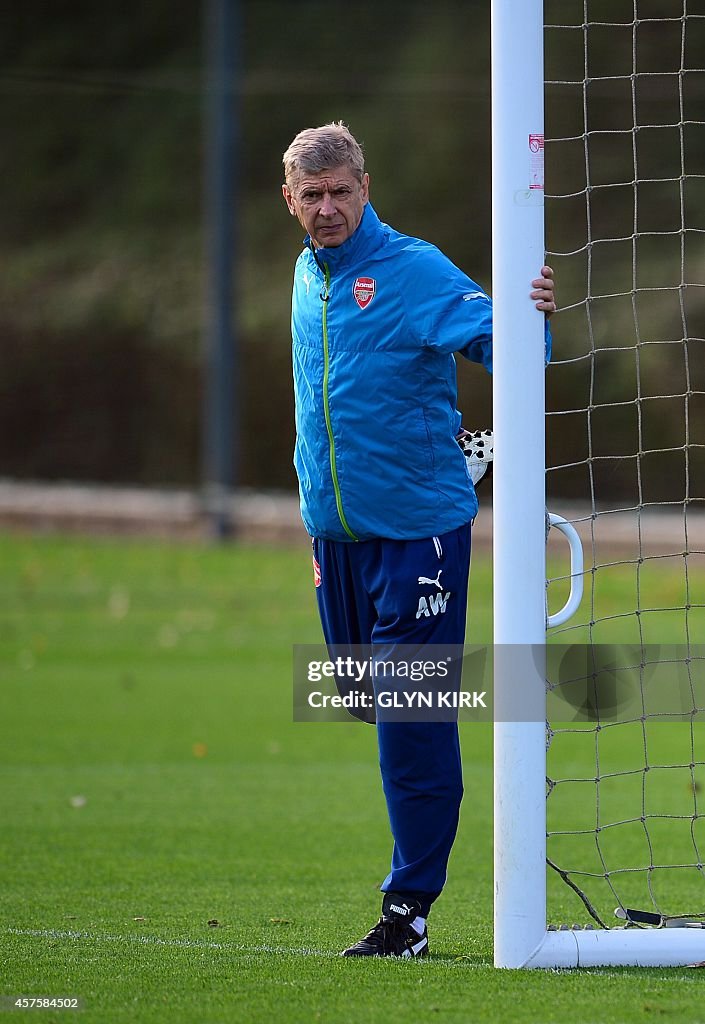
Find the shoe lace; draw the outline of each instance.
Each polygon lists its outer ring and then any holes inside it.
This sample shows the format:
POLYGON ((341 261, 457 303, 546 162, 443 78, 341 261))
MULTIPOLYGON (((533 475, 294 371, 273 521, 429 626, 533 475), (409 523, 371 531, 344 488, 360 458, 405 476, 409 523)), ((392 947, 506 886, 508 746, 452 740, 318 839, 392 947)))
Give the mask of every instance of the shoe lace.
POLYGON ((372 945, 384 950, 393 942, 397 939, 404 939, 407 926, 406 922, 392 918, 381 917, 377 923, 369 932, 364 940, 372 945))

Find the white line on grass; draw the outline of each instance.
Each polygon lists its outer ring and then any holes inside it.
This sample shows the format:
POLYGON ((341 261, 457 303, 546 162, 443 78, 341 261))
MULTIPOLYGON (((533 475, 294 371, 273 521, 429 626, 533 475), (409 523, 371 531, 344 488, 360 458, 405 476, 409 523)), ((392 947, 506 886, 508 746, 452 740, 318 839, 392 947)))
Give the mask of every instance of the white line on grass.
MULTIPOLYGON (((168 939, 146 935, 120 935, 82 931, 46 929, 23 929, 8 927, 6 933, 18 936, 76 941, 111 942, 189 949, 210 949, 235 952, 243 956, 252 957, 263 954, 303 956, 312 956, 324 958, 338 958, 339 954, 335 952, 304 948, 263 945, 246 945, 227 942, 223 943, 194 939, 168 939)), ((491 968, 491 962, 472 962, 465 956, 461 954, 452 957, 433 956, 416 961, 420 965, 431 967, 435 964, 451 965, 471 969, 491 968)), ((622 979, 630 975, 604 968, 574 969, 553 969, 545 973, 558 974, 568 974, 595 975, 603 978, 622 979)), ((688 971, 688 974, 678 976, 679 984, 684 981, 692 983, 701 981, 696 972, 688 971)), ((657 975, 649 974, 649 980, 674 981, 674 974, 657 975)), ((633 968, 633 972, 636 976, 642 968, 633 968)))
MULTIPOLYGON (((252 956, 264 954, 306 956, 312 956, 326 958, 336 958, 340 955, 335 952, 304 948, 263 945, 246 945, 227 942, 223 943, 194 939, 165 939, 157 936, 141 935, 124 935, 83 931, 47 929, 22 929, 11 927, 6 929, 7 933, 17 936, 59 940, 125 943, 189 949, 210 949, 235 952, 246 956, 252 956)), ((461 965, 466 968, 489 967, 489 964, 478 964, 470 962, 462 957, 435 957, 419 962, 429 964, 438 963, 461 965)))
POLYGON ((203 940, 179 939, 166 939, 156 936, 111 934, 69 930, 63 931, 52 929, 20 929, 10 927, 7 932, 14 935, 51 939, 70 940, 85 940, 97 942, 117 942, 182 948, 203 949, 215 949, 255 954, 259 953, 286 954, 327 957, 337 955, 331 952, 305 948, 292 948, 263 945, 251 946, 234 943, 222 943, 203 940))
MULTIPOLYGON (((210 949, 234 952, 249 957, 265 954, 297 956, 312 956, 324 958, 338 958, 339 954, 335 952, 304 948, 263 945, 246 945, 226 942, 222 943, 195 939, 168 939, 146 935, 121 935, 83 931, 44 929, 23 929, 8 927, 6 933, 22 937, 110 943, 110 942, 190 949, 210 949)), ((463 955, 445 957, 433 955, 429 958, 416 961, 420 966, 431 967, 435 964, 451 965, 468 969, 492 968, 490 962, 473 962, 463 955)), ((604 968, 552 969, 550 974, 572 974, 574 970, 582 975, 594 975, 599 977, 623 980, 630 975, 604 968)), ((698 972, 689 971, 677 977, 679 982, 699 983, 702 979, 696 976, 698 972)), ((675 978, 673 973, 659 976, 649 975, 649 981, 662 980, 672 982, 675 978)), ((633 968, 633 974, 638 975, 641 969, 633 968)))

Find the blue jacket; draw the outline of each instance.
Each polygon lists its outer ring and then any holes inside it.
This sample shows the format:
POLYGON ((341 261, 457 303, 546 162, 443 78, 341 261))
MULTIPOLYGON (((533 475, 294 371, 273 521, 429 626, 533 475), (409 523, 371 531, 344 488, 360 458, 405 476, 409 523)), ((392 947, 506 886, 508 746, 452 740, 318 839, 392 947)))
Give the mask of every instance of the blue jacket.
POLYGON ((410 539, 440 535, 471 520, 479 507, 462 451, 454 439, 462 424, 457 399, 455 351, 491 370, 491 302, 484 292, 432 244, 400 233, 382 223, 369 203, 357 229, 340 247, 314 249, 309 237, 295 267, 292 308, 293 361, 297 435, 294 461, 299 480, 302 518, 311 537, 349 541, 377 538, 410 539))

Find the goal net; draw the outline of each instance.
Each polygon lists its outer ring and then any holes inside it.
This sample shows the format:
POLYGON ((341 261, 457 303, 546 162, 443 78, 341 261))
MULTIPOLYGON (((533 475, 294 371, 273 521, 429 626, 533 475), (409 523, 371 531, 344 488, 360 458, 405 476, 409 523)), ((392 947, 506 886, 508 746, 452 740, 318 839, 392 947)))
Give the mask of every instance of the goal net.
MULTIPOLYGON (((705 920, 705 577, 705 0, 547 0, 545 11, 546 240, 549 264, 555 268, 560 311, 555 320, 555 358, 547 378, 547 506, 575 524, 585 549, 584 599, 576 618, 549 633, 549 644, 572 645, 559 674, 575 683, 574 717, 547 723, 547 793, 548 920, 597 927, 625 926, 624 915, 630 908, 654 914, 651 924, 705 920)), ((559 604, 567 584, 564 552, 552 538, 548 548, 549 608, 559 604)))

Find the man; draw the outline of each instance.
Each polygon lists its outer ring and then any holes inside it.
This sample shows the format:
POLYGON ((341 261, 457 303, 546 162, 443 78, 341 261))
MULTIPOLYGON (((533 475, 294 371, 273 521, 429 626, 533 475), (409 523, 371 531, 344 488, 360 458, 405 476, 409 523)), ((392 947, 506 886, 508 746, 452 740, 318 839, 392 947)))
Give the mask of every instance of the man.
MULTIPOLYGON (((491 369, 491 302, 486 293, 431 244, 399 233, 381 222, 369 201, 369 182, 360 145, 342 122, 299 132, 284 155, 286 205, 308 233, 293 276, 292 326, 297 438, 295 456, 304 525, 312 538, 317 599, 327 646, 423 644, 460 645, 464 643, 471 525, 479 507, 467 463, 456 438, 463 433, 456 403, 456 352, 491 369)), ((377 721, 381 773, 394 843, 391 870, 381 887, 384 895, 380 920, 365 937, 344 951, 343 956, 424 956, 428 950, 426 917, 445 884, 448 859, 457 828, 462 782, 457 722, 377 721)), ((552 269, 544 266, 529 296, 546 316, 555 310, 552 269)))

